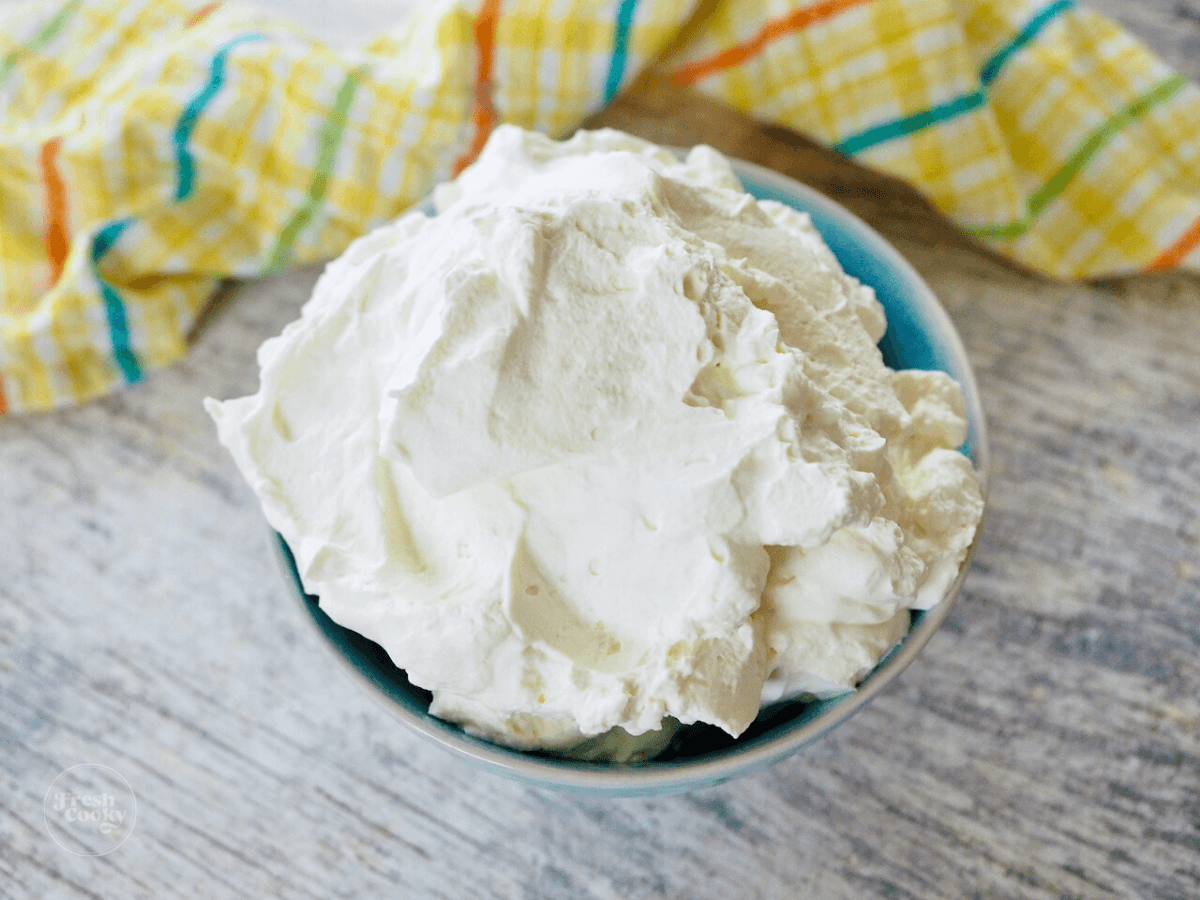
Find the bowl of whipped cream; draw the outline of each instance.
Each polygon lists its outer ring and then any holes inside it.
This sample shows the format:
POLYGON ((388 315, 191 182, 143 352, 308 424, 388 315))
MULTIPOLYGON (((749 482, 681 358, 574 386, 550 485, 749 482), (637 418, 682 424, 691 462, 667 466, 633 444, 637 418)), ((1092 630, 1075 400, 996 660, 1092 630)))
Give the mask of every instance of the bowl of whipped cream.
POLYGON ((411 729, 475 765, 543 787, 610 796, 694 789, 757 770, 801 749, 857 711, 913 660, 945 617, 965 577, 986 499, 988 456, 983 413, 967 356, 947 314, 917 273, 875 232, 836 203, 788 178, 699 146, 683 154, 612 130, 583 131, 562 143, 512 126, 499 126, 473 165, 435 190, 431 202, 362 237, 326 269, 299 318, 259 349, 260 388, 253 396, 206 403, 222 442, 261 502, 289 582, 307 615, 350 676, 411 729))

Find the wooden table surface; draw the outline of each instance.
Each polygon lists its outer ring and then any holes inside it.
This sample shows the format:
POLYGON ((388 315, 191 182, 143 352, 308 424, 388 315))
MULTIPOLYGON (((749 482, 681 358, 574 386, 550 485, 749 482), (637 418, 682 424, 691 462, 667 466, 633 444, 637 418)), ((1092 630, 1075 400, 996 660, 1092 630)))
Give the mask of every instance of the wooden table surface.
MULTIPOLYGON (((408 733, 345 678, 309 627, 277 571, 259 507, 217 441, 200 399, 241 395, 256 389, 255 347, 295 317, 317 274, 314 268, 227 288, 197 332, 190 357, 133 389, 64 413, 0 419, 0 896, 18 898, 435 897, 458 898, 1030 898, 1200 898, 1200 278, 1173 273, 1063 286, 1021 272, 964 240, 908 188, 868 173, 786 131, 763 127, 651 78, 589 124, 607 124, 671 144, 702 142, 806 181, 856 212, 889 238, 934 287, 960 330, 982 386, 994 457, 991 501, 974 567, 946 624, 895 685, 831 736, 763 773, 692 794, 647 799, 589 800, 530 789, 472 769, 408 733), (137 822, 122 846, 96 858, 70 854, 48 836, 42 803, 60 773, 87 762, 117 771, 137 795, 137 822)), ((1100 3, 1194 79, 1200 77, 1200 2, 1100 3)))

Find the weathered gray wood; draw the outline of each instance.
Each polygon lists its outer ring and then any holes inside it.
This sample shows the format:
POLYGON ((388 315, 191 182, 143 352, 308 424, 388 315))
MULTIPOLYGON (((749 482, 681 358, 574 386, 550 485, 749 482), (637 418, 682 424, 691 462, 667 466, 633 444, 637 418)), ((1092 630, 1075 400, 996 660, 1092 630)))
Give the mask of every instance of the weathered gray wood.
MULTIPOLYGON (((23 898, 447 897, 608 898, 780 897, 1029 900, 1200 897, 1200 278, 1169 274, 1066 287, 1027 275, 975 248, 904 187, 866 173, 794 136, 758 125, 652 79, 596 120, 675 145, 702 141, 812 183, 866 218, 915 264, 949 308, 974 361, 988 410, 995 461, 991 504, 975 567, 947 624, 894 687, 827 739, 765 773, 687 796, 597 802, 526 789, 472 770, 408 735, 345 679, 310 632, 276 572, 258 508, 216 440, 199 400, 254 389, 254 348, 295 316, 316 275, 313 269, 229 288, 199 333, 188 360, 115 397, 58 414, 0 419, 0 896, 23 898), (118 770, 138 793, 138 823, 126 844, 102 858, 72 857, 49 839, 41 819, 44 793, 60 771, 90 761, 118 770)), ((1200 2, 1103 3, 1192 76, 1200 77, 1200 2)))

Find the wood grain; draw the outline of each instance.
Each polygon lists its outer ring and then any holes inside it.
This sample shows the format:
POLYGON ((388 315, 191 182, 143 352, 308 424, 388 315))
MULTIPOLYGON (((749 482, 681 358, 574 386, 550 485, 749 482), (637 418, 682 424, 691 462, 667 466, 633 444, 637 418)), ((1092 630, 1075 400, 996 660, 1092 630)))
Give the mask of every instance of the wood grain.
MULTIPOLYGON (((950 620, 896 685, 826 740, 763 773, 691 795, 601 802, 530 790, 473 770, 409 735, 345 680, 306 625, 275 568, 258 506, 216 440, 200 399, 241 395, 256 387, 255 347, 296 315, 316 276, 315 268, 228 287, 198 332, 188 360, 133 389, 73 411, 0 420, 0 896, 18 898, 422 897, 611 898, 781 897, 1030 900, 1200 897, 1200 278, 1170 274, 1083 285, 1052 285, 989 255, 944 222, 911 189, 865 171, 791 133, 762 126, 651 77, 594 121, 672 144, 702 142, 808 182, 868 220, 912 261, 950 310, 976 368, 989 418, 994 458, 992 498, 976 563, 950 620), (129 780, 139 799, 137 829, 120 849, 96 859, 69 855, 48 838, 41 815, 45 791, 62 770, 85 761, 111 766, 129 780)), ((1200 76, 1200 3, 1098 3, 1194 78, 1200 76)))

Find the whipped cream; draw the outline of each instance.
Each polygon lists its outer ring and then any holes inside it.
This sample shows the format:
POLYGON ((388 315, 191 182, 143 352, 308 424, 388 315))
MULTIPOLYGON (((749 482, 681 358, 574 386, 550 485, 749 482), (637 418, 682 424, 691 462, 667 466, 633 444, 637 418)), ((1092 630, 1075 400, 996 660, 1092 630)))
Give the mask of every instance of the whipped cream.
POLYGON ((506 125, 497 128, 476 163, 435 193, 436 217, 414 211, 360 239, 326 269, 299 319, 260 348, 261 386, 253 396, 205 405, 271 523, 292 547, 302 580, 331 618, 381 644, 413 683, 433 692, 431 712, 512 747, 564 748, 617 728, 663 743, 663 722, 710 722, 737 736, 767 699, 849 691, 909 630, 910 610, 937 604, 955 580, 984 505, 974 471, 960 451, 966 428, 960 388, 943 372, 890 371, 876 347, 886 322, 872 290, 845 274, 804 213, 745 194, 726 159, 702 146, 685 159, 617 131, 582 132, 562 143, 506 125))

